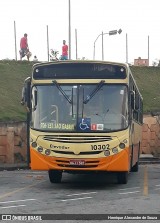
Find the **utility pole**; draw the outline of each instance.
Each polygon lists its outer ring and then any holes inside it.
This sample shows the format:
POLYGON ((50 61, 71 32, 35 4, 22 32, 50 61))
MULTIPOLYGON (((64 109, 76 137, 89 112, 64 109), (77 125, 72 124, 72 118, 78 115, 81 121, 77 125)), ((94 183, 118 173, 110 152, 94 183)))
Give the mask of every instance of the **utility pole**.
POLYGON ((148 36, 148 66, 149 64, 149 55, 150 57, 149 52, 150 54, 149 50, 149 46, 150 48, 149 43, 149 34, 148 36))
POLYGON ((48 62, 49 60, 49 39, 48 28, 48 24, 47 27, 47 50, 48 62))
POLYGON ((14 32, 15 46, 15 59, 17 62, 17 50, 16 37, 16 22, 14 20, 14 32))
POLYGON ((77 29, 75 29, 75 37, 76 49, 76 61, 78 57, 77 50, 77 29))
POLYGON ((68 30, 69 34, 69 59, 71 59, 71 7, 70 0, 68 0, 69 12, 68 11, 69 19, 68 17, 69 21, 69 32, 68 30))
POLYGON ((126 32, 126 63, 128 63, 128 36, 126 32))
POLYGON ((102 62, 104 59, 104 48, 103 35, 103 30, 102 32, 102 62))

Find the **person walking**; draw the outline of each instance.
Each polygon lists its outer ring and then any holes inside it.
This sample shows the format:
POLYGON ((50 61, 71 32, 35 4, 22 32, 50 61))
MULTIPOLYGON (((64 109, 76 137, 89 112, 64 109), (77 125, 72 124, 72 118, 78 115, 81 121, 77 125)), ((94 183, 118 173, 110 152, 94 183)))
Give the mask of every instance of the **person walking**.
POLYGON ((68 45, 67 45, 65 40, 63 40, 62 53, 61 60, 68 60, 68 45))
POLYGON ((30 55, 30 53, 28 45, 28 41, 27 36, 29 36, 25 33, 23 37, 21 38, 20 43, 20 59, 21 61, 23 57, 27 56, 28 61, 29 61, 30 55))

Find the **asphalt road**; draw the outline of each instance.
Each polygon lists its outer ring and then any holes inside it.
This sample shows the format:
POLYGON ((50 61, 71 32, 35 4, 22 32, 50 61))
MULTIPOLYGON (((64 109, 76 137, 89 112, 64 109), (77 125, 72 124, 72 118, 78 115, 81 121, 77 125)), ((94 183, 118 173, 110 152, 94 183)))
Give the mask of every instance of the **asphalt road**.
MULTIPOLYGON (((45 214, 51 218, 55 217, 47 214, 60 214, 61 221, 53 221, 56 222, 82 222, 75 217, 85 219, 85 214, 91 214, 91 222, 93 217, 99 218, 101 214, 116 215, 120 214, 127 215, 131 215, 135 214, 139 217, 142 213, 148 218, 147 216, 160 214, 160 164, 148 164, 146 165, 140 165, 138 173, 129 173, 128 184, 118 184, 117 182, 116 175, 112 174, 94 175, 73 175, 65 173, 64 172, 61 184, 51 184, 48 178, 48 172, 26 170, 0 171, 0 214, 9 215, 17 215, 21 217, 13 222, 20 222, 19 219, 25 221, 25 218, 20 215, 29 215, 38 216, 37 220, 39 223, 41 215, 45 214), (68 214, 74 214, 73 216, 66 215, 68 214)), ((101 219, 101 222, 114 222, 114 220, 108 219, 101 219)), ((33 222, 31 218, 27 221, 25 222, 33 222)), ((99 222, 99 219, 92 221, 94 222, 99 222)), ((154 220, 154 222, 159 222, 160 221, 154 220)), ((88 222, 86 219, 83 222, 88 222)), ((134 221, 135 222, 139 222, 138 220, 134 221)))

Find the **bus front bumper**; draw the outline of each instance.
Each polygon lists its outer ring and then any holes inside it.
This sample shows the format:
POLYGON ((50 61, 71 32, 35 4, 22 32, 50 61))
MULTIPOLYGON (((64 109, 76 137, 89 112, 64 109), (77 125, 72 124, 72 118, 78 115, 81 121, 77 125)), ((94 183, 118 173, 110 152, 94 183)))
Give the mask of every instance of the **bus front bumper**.
POLYGON ((46 156, 39 153, 33 149, 31 147, 31 165, 30 165, 32 170, 48 170, 52 169, 66 171, 95 171, 106 171, 108 172, 129 171, 130 167, 130 157, 129 148, 126 148, 119 153, 111 156, 100 158, 72 158, 56 157, 46 156))

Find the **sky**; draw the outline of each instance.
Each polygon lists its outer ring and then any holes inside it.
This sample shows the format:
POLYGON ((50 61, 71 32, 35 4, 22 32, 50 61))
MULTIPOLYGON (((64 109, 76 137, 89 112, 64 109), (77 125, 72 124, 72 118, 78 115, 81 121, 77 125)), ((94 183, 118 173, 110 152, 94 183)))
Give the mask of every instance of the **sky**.
MULTIPOLYGON (((70 0, 71 6, 71 24, 71 45, 71 59, 76 59, 76 48, 78 57, 80 59, 84 58, 93 60, 94 44, 95 41, 95 59, 100 60, 102 59, 102 32, 106 33, 103 37, 104 51, 104 60, 133 63, 136 58, 140 57, 147 60, 149 52, 149 56, 150 66, 155 59, 160 59, 160 35, 159 26, 160 16, 158 4, 160 0, 150 0, 146 1, 138 0, 70 0), (122 33, 120 34, 110 36, 108 33, 111 30, 118 30, 122 28, 122 33), (77 31, 77 37, 76 39, 75 30, 77 31), (128 49, 126 54, 126 44, 128 49), (126 35, 127 37, 127 45, 126 42, 126 35), (77 49, 76 46, 76 40, 77 42, 77 49)), ((61 54, 62 43, 64 39, 69 45, 69 0, 29 0, 25 1, 19 0, 0 0, 0 59, 16 59, 15 42, 17 47, 17 59, 19 59, 19 51, 20 39, 26 32, 28 35, 28 42, 30 50, 32 53, 31 61, 34 55, 36 55, 39 61, 48 61, 47 46, 47 25, 48 27, 49 49, 59 50, 59 57, 61 54), (14 23, 16 28, 14 30, 14 23)))

